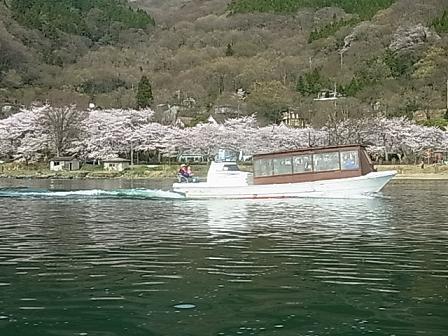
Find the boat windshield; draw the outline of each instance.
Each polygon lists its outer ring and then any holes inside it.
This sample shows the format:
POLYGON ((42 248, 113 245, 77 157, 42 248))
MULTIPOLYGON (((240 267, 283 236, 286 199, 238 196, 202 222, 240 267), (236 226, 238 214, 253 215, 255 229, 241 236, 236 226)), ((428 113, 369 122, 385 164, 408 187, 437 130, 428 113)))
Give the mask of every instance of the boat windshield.
POLYGON ((234 151, 226 149, 219 149, 217 154, 215 156, 215 162, 234 162, 236 161, 238 157, 238 153, 234 151))
POLYGON ((224 165, 223 168, 224 171, 240 171, 238 166, 235 164, 227 164, 229 165, 224 165))

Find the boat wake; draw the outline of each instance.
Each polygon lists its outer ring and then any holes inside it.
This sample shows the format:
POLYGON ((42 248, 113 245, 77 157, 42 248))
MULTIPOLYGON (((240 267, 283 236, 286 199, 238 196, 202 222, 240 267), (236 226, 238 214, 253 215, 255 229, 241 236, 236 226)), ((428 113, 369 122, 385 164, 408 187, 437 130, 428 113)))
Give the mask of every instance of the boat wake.
POLYGON ((23 187, 25 188, 0 188, 0 198, 4 197, 17 198, 29 197, 32 198, 105 198, 138 199, 184 199, 185 197, 178 193, 160 190, 139 188, 140 189, 126 189, 104 190, 100 189, 86 190, 79 190, 67 191, 29 188, 23 187))
MULTIPOLYGON (((140 188, 134 189, 116 189, 110 190, 100 189, 78 190, 62 190, 40 189, 25 187, 12 187, 10 188, 0 188, 0 198, 61 198, 84 199, 112 199, 116 198, 123 199, 151 199, 155 200, 168 199, 187 199, 183 193, 153 189, 140 188)), ((321 195, 309 195, 301 199, 373 199, 384 198, 384 195, 376 193, 363 193, 365 194, 339 195, 332 195, 332 197, 321 195)), ((258 198, 254 197, 254 201, 262 201, 266 198, 258 198)), ((270 201, 279 200, 279 198, 272 197, 270 201)), ((290 199, 297 199, 297 197, 293 197, 290 199)))

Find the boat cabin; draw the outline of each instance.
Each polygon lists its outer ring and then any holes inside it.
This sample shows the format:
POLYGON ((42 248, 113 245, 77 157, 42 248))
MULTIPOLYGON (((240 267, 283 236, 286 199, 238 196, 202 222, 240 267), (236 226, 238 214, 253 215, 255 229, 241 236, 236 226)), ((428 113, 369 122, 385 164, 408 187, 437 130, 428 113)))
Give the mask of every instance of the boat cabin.
POLYGON ((254 169, 253 182, 256 185, 306 182, 354 177, 362 176, 374 171, 374 168, 369 156, 366 151, 364 146, 358 145, 342 145, 344 146, 320 147, 310 148, 266 154, 258 154, 253 156, 253 165, 254 169))

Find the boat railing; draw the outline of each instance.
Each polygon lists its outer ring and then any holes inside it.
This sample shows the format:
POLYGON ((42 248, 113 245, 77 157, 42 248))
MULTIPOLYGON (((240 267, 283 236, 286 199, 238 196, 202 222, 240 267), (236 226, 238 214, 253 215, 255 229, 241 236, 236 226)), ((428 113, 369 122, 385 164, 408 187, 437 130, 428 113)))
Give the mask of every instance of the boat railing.
POLYGON ((184 176, 181 174, 177 174, 177 179, 179 183, 198 183, 199 181, 199 179, 198 178, 194 176, 188 177, 184 176))

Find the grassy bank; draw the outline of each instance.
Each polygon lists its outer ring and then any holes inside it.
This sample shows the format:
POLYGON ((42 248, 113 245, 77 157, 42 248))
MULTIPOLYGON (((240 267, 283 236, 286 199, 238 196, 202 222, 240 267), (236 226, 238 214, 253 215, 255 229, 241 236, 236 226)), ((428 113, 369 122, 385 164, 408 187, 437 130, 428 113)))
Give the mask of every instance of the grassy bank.
MULTIPOLYGON (((135 165, 132 169, 128 169, 122 172, 108 171, 103 170, 101 166, 85 165, 78 171, 62 171, 58 172, 50 171, 47 164, 31 164, 29 165, 12 163, 0 164, 0 178, 30 178, 43 179, 47 178, 70 179, 87 178, 98 179, 102 178, 145 179, 161 179, 170 178, 175 179, 179 165, 175 164, 145 165, 135 165)), ((420 165, 376 165, 377 171, 394 170, 398 172, 396 179, 448 179, 448 165, 426 165, 422 169, 420 165)), ((207 174, 208 165, 193 165, 192 169, 195 175, 199 177, 205 177, 207 174)), ((248 171, 252 171, 252 165, 239 166, 243 170, 248 171)))
MULTIPOLYGON (((130 169, 120 172, 103 170, 101 166, 83 165, 81 169, 76 171, 50 171, 48 165, 42 164, 33 164, 29 165, 21 164, 13 164, 9 163, 0 165, 0 177, 5 178, 16 178, 23 179, 27 178, 44 179, 48 178, 69 179, 89 178, 96 179, 104 178, 143 179, 152 179, 171 178, 175 179, 179 165, 171 165, 167 164, 157 165, 136 165, 130 169)), ((198 176, 206 176, 207 166, 193 166, 193 172, 198 176)))
POLYGON ((448 179, 448 165, 441 165, 435 164, 433 165, 424 165, 423 169, 420 165, 380 165, 376 166, 378 171, 392 170, 396 170, 398 173, 395 179, 448 179))

